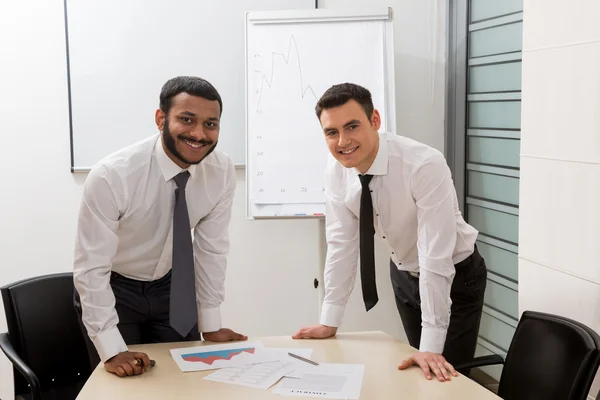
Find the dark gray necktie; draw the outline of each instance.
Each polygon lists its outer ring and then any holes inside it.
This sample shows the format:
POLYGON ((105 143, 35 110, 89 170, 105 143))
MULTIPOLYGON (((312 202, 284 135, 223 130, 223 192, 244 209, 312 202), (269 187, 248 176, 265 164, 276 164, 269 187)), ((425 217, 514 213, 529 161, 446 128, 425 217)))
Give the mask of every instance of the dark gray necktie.
POLYGON ((190 225, 185 193, 185 188, 190 175, 188 171, 184 171, 173 178, 178 187, 175 191, 175 204, 173 216, 173 244, 170 304, 170 325, 183 337, 187 336, 198 320, 196 299, 195 280, 194 259, 190 225))
POLYGON ((361 282, 363 298, 367 312, 378 303, 378 296, 376 286, 376 278, 374 248, 374 224, 372 199, 369 184, 373 176, 371 175, 359 175, 362 187, 359 217, 359 231, 360 265, 361 282))

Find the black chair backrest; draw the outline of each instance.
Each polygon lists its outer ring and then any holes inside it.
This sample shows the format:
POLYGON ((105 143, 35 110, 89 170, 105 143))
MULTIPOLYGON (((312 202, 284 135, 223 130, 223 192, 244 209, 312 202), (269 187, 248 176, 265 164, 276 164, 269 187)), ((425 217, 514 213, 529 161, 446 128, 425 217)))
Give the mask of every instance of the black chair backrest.
POLYGON ((525 311, 521 317, 507 354, 497 394, 505 400, 517 399, 522 400, 536 399, 553 400, 585 400, 600 362, 600 336, 588 327, 576 321, 563 317, 537 312, 525 311))
MULTIPOLYGON (((74 285, 72 273, 61 273, 30 278, 10 284, 0 289, 4 305, 10 339, 16 351, 37 376, 42 388, 63 384, 69 384, 88 377, 92 373, 83 334, 80 328, 73 302, 74 285)), ((16 394, 26 389, 27 385, 15 369, 15 388, 16 394)))

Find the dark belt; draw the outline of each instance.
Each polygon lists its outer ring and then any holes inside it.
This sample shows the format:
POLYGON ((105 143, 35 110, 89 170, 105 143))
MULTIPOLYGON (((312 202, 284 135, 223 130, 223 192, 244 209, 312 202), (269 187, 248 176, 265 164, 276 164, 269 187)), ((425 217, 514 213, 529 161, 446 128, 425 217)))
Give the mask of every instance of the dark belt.
POLYGON ((473 253, 470 255, 464 260, 460 262, 455 265, 455 268, 461 268, 466 266, 470 263, 471 263, 474 257, 478 256, 478 250, 476 245, 475 245, 473 253))
POLYGON ((146 281, 129 278, 116 272, 111 271, 111 281, 117 281, 128 282, 132 284, 135 284, 146 287, 151 285, 155 285, 164 283, 170 280, 172 270, 169 270, 164 276, 155 280, 146 281))

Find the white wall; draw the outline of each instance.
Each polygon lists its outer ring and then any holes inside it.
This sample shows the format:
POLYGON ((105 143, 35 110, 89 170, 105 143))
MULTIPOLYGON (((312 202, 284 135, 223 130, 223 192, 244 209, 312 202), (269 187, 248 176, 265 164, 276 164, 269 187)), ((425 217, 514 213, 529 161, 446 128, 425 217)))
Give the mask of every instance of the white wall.
MULTIPOLYGON (((520 202, 519 279, 519 311, 535 310, 563 315, 580 321, 600 332, 600 114, 600 28, 596 20, 600 12, 600 3, 596 0, 578 0, 570 3, 567 8, 562 0, 529 0, 524 2, 522 93, 522 124, 520 202)), ((597 394, 600 385, 596 384, 590 393, 597 394)))
MULTIPOLYGON (((0 198, 0 248, 3 266, 0 270, 0 285, 40 274, 71 271, 76 218, 84 176, 69 173, 70 160, 63 0, 29 0, 6 3, 0 15, 0 94, 0 115, 2 122, 2 155, 0 159, 0 180, 3 186, 0 198)), ((247 221, 244 216, 245 185, 243 171, 238 171, 238 185, 231 231, 232 248, 223 316, 225 323, 250 335, 269 335, 292 334, 300 320, 307 324, 317 322, 318 313, 313 304, 307 304, 305 314, 286 317, 286 304, 308 289, 312 282, 299 282, 293 287, 289 271, 309 268, 318 271, 320 226, 318 221, 247 221), (261 287, 265 297, 259 298, 248 287, 261 287)), ((395 0, 378 4, 394 7, 396 47, 396 74, 399 133, 422 141, 443 150, 444 90, 445 9, 433 7, 434 1, 395 0)), ((377 251, 380 304, 367 316, 360 300, 360 291, 355 291, 349 305, 343 330, 378 329, 403 337, 389 282, 388 256, 379 242, 377 251)), ((0 398, 11 399, 12 383, 10 363, 1 355, 0 360, 0 398)), ((374 1, 321 1, 323 7, 367 5, 374 1)), ((0 317, 0 331, 6 331, 5 321, 0 317)), ((115 101, 127 94, 115 93, 115 101)))
POLYGON ((319 8, 372 7, 392 7, 394 23, 396 101, 398 133, 430 145, 441 151, 444 151, 444 116, 446 81, 445 77, 447 29, 446 25, 447 1, 437 0, 319 0, 319 8))

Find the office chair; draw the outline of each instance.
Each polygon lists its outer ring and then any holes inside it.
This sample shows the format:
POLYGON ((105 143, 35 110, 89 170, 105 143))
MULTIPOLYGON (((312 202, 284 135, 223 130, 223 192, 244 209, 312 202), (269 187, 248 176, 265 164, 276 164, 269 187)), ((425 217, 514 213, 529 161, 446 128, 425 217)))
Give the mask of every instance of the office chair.
POLYGON ((16 400, 74 400, 91 373, 91 368, 82 332, 79 326, 73 303, 74 286, 72 273, 62 273, 42 276, 22 280, 0 288, 7 321, 8 333, 0 333, 0 347, 14 366, 14 379, 16 400))
POLYGON ((470 362, 456 366, 455 370, 500 364, 504 364, 498 388, 498 396, 505 400, 586 400, 589 391, 596 372, 600 364, 600 336, 590 328, 579 322, 560 316, 537 312, 525 311, 522 315, 513 337, 505 359, 498 355, 479 357, 470 362))

